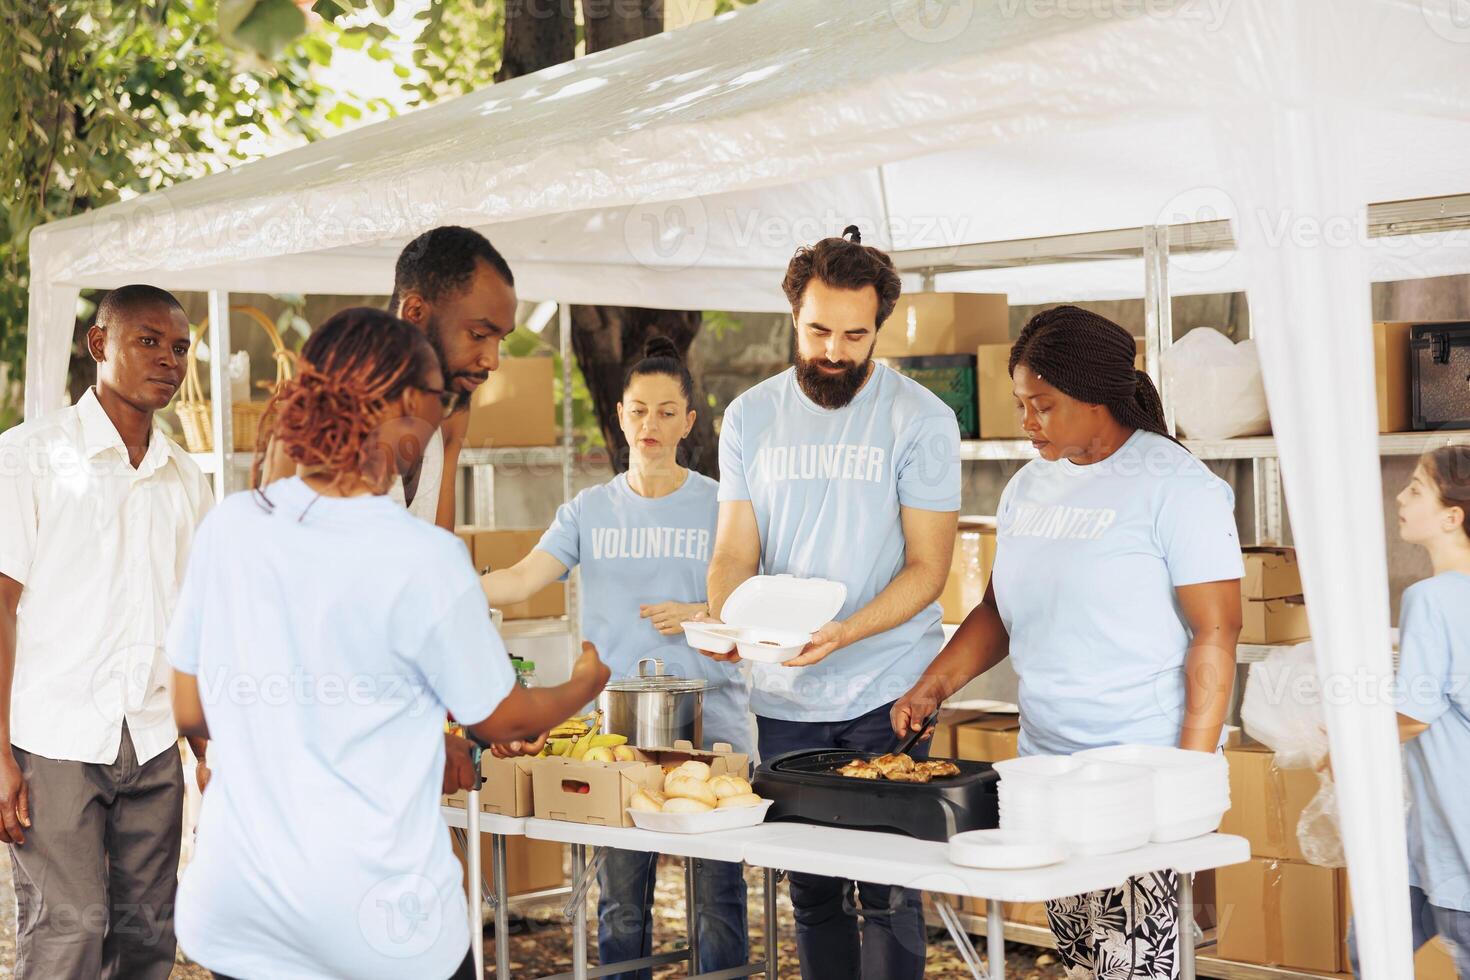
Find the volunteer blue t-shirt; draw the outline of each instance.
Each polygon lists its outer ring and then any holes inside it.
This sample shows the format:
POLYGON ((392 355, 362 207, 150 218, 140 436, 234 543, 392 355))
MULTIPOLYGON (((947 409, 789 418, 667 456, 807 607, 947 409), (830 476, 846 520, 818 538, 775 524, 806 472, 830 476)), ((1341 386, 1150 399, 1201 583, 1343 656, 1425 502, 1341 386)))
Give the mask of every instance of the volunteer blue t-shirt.
POLYGON ((737 665, 713 661, 689 647, 683 635, 665 636, 640 615, 640 605, 707 602, 707 575, 718 516, 717 483, 691 470, 681 487, 664 497, 647 498, 632 490, 624 473, 605 484, 585 489, 561 508, 537 547, 570 568, 581 565, 581 627, 583 636, 596 646, 615 679, 636 676, 640 658, 657 658, 664 662, 665 672, 688 678, 704 678, 709 684, 704 697, 703 728, 705 745, 728 741, 740 751, 749 752, 752 744, 746 687, 737 665))
POLYGON ((1090 465, 1038 459, 1026 464, 1007 485, 999 504, 997 552, 992 578, 1000 615, 1009 635, 1009 654, 1019 679, 1022 754, 1062 754, 1114 744, 1178 745, 1184 713, 1184 663, 1192 634, 1174 593, 1179 586, 1242 578, 1243 568, 1230 487, 1179 445, 1158 435, 1138 429, 1112 457, 1090 465))
POLYGON ((1470 575, 1449 571, 1409 586, 1404 592, 1400 620, 1399 712, 1427 724, 1429 728, 1406 744, 1405 753, 1411 796, 1408 830, 1412 883, 1423 889, 1434 906, 1470 913, 1470 788, 1465 777, 1470 756, 1470 575))
POLYGON ((200 812, 196 851, 179 884, 176 931, 184 952, 213 971, 236 977, 341 978, 448 977, 469 951, 468 905, 440 812, 446 709, 467 723, 490 716, 515 685, 507 651, 492 626, 482 590, 462 543, 385 496, 322 498, 296 477, 268 486, 269 510, 248 491, 231 495, 204 520, 195 539, 166 647, 173 668, 196 677, 209 729, 211 778, 200 812))
MULTIPOLYGON (((746 391, 726 409, 720 437, 720 501, 750 500, 757 518, 761 543, 760 573, 835 580, 847 585, 847 600, 834 618, 842 621, 869 604, 903 569, 906 553, 899 508, 946 512, 960 509, 959 431, 953 411, 923 386, 877 363, 870 377, 851 403, 838 410, 823 409, 802 393, 792 368, 746 391)), ((852 719, 904 695, 937 654, 943 642, 940 607, 932 602, 904 624, 840 649, 816 665, 796 668, 753 662, 751 705, 757 715, 783 720, 822 722, 852 719)))

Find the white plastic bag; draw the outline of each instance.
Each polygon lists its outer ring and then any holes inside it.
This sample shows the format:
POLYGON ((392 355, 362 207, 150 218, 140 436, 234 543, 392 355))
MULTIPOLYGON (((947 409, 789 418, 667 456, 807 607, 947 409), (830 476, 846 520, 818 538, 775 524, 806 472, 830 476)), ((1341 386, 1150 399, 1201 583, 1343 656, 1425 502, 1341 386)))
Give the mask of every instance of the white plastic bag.
POLYGON ((1338 819, 1339 813, 1334 781, 1328 773, 1321 771, 1319 790, 1303 809, 1296 830, 1298 844, 1307 863, 1322 867, 1337 868, 1346 867, 1346 857, 1338 819))
POLYGON ((1256 346, 1253 339, 1234 344, 1221 332, 1212 328, 1196 328, 1174 343, 1162 358, 1162 371, 1174 409, 1177 428, 1182 437, 1213 440, 1265 434, 1271 431, 1269 415, 1256 346))
POLYGON ((1273 650, 1264 660, 1251 665, 1241 708, 1242 724, 1246 734, 1276 751, 1276 765, 1283 769, 1318 768, 1328 754, 1329 746, 1321 700, 1321 688, 1311 642, 1273 650))

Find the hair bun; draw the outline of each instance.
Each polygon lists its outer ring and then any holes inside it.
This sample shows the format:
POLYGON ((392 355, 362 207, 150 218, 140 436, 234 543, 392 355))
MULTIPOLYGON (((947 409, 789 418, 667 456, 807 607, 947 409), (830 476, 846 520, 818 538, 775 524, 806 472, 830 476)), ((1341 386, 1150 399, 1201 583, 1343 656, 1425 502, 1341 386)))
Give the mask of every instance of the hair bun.
POLYGON ((655 358, 666 358, 681 361, 682 357, 677 345, 667 336, 657 335, 648 338, 645 343, 643 353, 644 359, 655 358))
POLYGON ((861 244, 861 232, 859 227, 855 224, 846 226, 842 233, 842 237, 855 244, 861 244))

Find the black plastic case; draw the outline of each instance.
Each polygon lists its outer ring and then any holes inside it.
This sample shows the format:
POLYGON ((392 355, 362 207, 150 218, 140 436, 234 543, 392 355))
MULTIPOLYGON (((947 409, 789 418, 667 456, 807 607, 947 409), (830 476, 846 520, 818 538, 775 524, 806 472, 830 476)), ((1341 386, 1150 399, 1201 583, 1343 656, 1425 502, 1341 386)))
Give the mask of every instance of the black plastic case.
POLYGON ((1412 407, 1412 427, 1417 431, 1449 429, 1470 429, 1470 322, 1454 323, 1414 324, 1411 328, 1410 351, 1412 407))

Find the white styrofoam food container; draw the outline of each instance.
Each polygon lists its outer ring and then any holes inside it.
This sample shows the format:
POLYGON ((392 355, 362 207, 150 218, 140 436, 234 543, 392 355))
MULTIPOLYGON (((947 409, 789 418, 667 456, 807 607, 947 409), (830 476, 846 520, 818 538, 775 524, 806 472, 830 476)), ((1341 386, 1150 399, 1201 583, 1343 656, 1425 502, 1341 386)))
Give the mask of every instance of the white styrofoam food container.
POLYGON ((772 800, 764 800, 760 804, 742 807, 718 808, 706 812, 692 813, 669 813, 642 811, 629 808, 628 812, 637 828, 665 833, 694 834, 729 830, 758 825, 763 822, 766 813, 773 804, 772 800))
POLYGON ((743 659, 767 663, 783 663, 796 657, 810 640, 812 634, 839 614, 848 592, 843 583, 820 579, 807 579, 786 575, 752 577, 740 585, 727 599, 723 609, 724 623, 686 622, 682 624, 687 643, 695 649, 715 653, 727 653, 736 648, 743 659))

